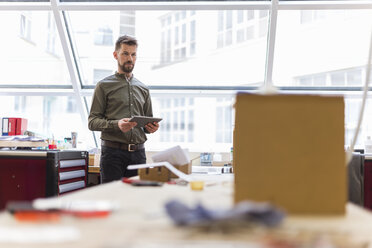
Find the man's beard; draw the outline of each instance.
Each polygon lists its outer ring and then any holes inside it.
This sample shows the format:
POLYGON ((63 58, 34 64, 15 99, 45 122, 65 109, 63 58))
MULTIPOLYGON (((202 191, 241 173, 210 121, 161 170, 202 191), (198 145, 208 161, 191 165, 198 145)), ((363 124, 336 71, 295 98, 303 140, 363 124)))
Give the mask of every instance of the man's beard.
POLYGON ((122 71, 126 73, 130 73, 132 72, 134 68, 134 64, 130 62, 125 62, 125 63, 121 65, 118 63, 119 66, 122 71), (132 65, 131 67, 126 65, 132 65))

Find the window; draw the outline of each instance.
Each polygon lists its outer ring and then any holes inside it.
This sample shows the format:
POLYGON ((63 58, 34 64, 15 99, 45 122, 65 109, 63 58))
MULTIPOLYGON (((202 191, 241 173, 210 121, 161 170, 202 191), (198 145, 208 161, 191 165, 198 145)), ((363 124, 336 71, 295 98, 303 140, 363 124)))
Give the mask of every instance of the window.
POLYGON ((77 107, 78 106, 74 103, 76 102, 74 98, 75 97, 68 97, 67 102, 67 106, 66 110, 69 114, 70 113, 78 112, 77 107))
POLYGON ((61 55, 60 51, 58 51, 57 43, 58 39, 57 41, 58 36, 54 19, 51 13, 48 13, 48 24, 47 31, 46 48, 47 52, 48 52, 57 56, 59 56, 61 55))
POLYGON ((342 72, 334 72, 330 74, 331 81, 331 85, 334 86, 344 86, 346 84, 345 81, 345 73, 341 71, 342 72))
MULTIPOLYGON (((179 7, 174 1, 162 2, 154 10, 152 1, 120 1, 92 3, 103 6, 99 11, 87 10, 85 0, 64 0, 75 3, 64 5, 62 9, 46 0, 43 4, 6 2, 14 7, 20 6, 21 11, 0 9, 0 21, 8 25, 0 25, 0 32, 4 34, 0 40, 0 65, 2 69, 0 80, 1 93, 11 105, 3 113, 27 115, 34 112, 39 122, 32 120, 31 127, 38 132, 57 135, 69 135, 69 126, 58 126, 60 120, 54 113, 58 113, 80 125, 86 118, 81 118, 77 108, 80 104, 78 95, 83 95, 84 105, 90 106, 94 84, 117 69, 117 63, 112 54, 116 38, 124 34, 134 35, 138 38, 139 46, 134 74, 139 80, 150 87, 153 99, 154 115, 164 117, 159 132, 151 135, 146 145, 149 150, 165 149, 179 142, 183 147, 200 152, 212 146, 214 150, 227 151, 231 146, 232 138, 233 114, 232 103, 237 90, 254 90, 265 82, 271 82, 278 87, 289 87, 291 94, 314 88, 316 93, 327 94, 331 89, 347 96, 345 102, 345 144, 349 143, 355 127, 360 104, 360 90, 366 75, 365 66, 372 23, 372 11, 366 1, 331 1, 325 5, 318 1, 306 1, 306 7, 297 1, 278 1, 279 8, 271 8, 272 1, 206 1, 195 3, 185 0, 179 7), (67 32, 60 38, 55 24, 60 22, 67 32), (277 14, 278 19, 269 26, 270 14, 277 14), (271 27, 275 29, 274 37, 267 37, 271 27), (54 20, 54 13, 61 13, 61 20, 54 20), (274 47, 274 54, 267 54, 274 47), (210 4, 211 8, 200 7, 210 4), (348 87, 348 91, 339 91, 348 87), (206 115, 210 123, 205 122, 206 115)), ((371 135, 372 116, 367 106, 361 136, 371 135)), ((78 132, 81 139, 85 132, 91 134, 84 123, 78 132)), ((86 138, 88 144, 94 144, 89 134, 86 138)))
POLYGON ((133 36, 135 36, 135 23, 136 25, 135 18, 135 11, 121 11, 120 14, 120 34, 125 34, 133 36))
POLYGON ((3 34, 0 40, 0 66, 1 70, 0 85, 22 85, 33 86, 60 85, 72 87, 70 80, 70 76, 65 59, 63 55, 59 36, 56 30, 52 13, 48 11, 27 11, 23 12, 15 11, 0 11, 0 23, 4 24, 0 26, 0 33, 3 34))
POLYGON ((172 11, 160 17, 161 26, 162 30, 160 31, 162 35, 161 42, 160 52, 161 56, 160 65, 178 61, 183 60, 187 57, 195 54, 196 46, 195 47, 196 38, 194 14, 192 15, 190 11, 172 11), (166 45, 164 43, 166 39, 166 45))
POLYGON ((208 147, 212 147, 219 151, 229 150, 232 145, 233 115, 232 105, 233 97, 232 95, 224 97, 188 95, 183 93, 172 92, 171 96, 167 97, 160 95, 156 92, 152 94, 154 112, 154 116, 160 116, 164 119, 160 124, 161 127, 157 133, 153 134, 147 142, 147 147, 157 150, 169 148, 173 144, 178 144, 184 147, 190 147, 191 150, 202 150, 208 147))
MULTIPOLYGON (((136 17, 135 28, 139 45, 137 55, 137 60, 134 73, 142 82, 150 86, 162 85, 177 86, 182 85, 193 86, 242 86, 257 85, 263 82, 266 55, 267 39, 260 39, 255 33, 256 41, 254 47, 246 42, 232 51, 217 49, 216 40, 216 31, 218 27, 218 19, 219 11, 194 11, 193 16, 190 11, 136 11, 130 14, 136 17), (224 71, 229 71, 229 73, 215 73, 224 71), (229 61, 229 63, 221 63, 221 61, 229 61), (241 56, 246 53, 251 56, 241 56)), ((91 31, 94 30, 95 25, 101 25, 101 21, 96 23, 91 20, 106 20, 107 25, 111 19, 111 27, 115 41, 120 34, 115 32, 121 26, 120 19, 121 12, 117 11, 83 12, 74 11, 66 13, 70 19, 69 25, 72 30, 72 38, 75 45, 77 60, 82 78, 83 86, 92 85, 94 71, 96 68, 115 71, 117 67, 116 61, 112 55, 114 46, 97 46, 91 43, 92 39, 91 31)), ((235 36, 231 36, 232 42, 236 43, 235 36)), ((232 16, 232 21, 236 20, 236 15, 232 16)), ((244 11, 244 21, 246 16, 248 12, 244 11)))
POLYGON ((268 10, 253 11, 255 10, 239 10, 233 11, 229 10, 227 11, 220 11, 218 15, 218 30, 217 47, 221 48, 227 46, 237 43, 241 43, 250 40, 259 39, 267 35, 268 25, 268 10), (254 33, 258 31, 258 34, 254 33))
POLYGON ((77 111, 75 98, 70 96, 26 96, 22 97, 8 96, 1 96, 0 101, 0 116, 3 117, 9 116, 20 117, 28 119, 28 130, 34 132, 47 138, 52 138, 53 137, 57 140, 62 140, 66 137, 71 137, 71 132, 76 131, 79 135, 77 139, 87 141, 83 143, 79 142, 79 146, 85 149, 88 148, 85 146, 93 145, 92 138, 90 132, 82 122, 80 113, 77 111))
POLYGON ((30 12, 22 12, 20 16, 20 36, 25 39, 29 41, 32 41, 31 37, 32 19, 32 13, 30 12))
POLYGON ((216 109, 216 133, 215 131, 216 137, 216 143, 223 143, 232 144, 232 135, 233 131, 232 129, 233 125, 232 110, 232 98, 217 98, 216 109))
POLYGON ((112 46, 113 44, 113 32, 110 27, 101 27, 96 30, 96 31, 94 39, 94 45, 108 46, 112 46))
MULTIPOLYGON (((358 120, 360 107, 362 102, 360 98, 351 95, 345 98, 345 144, 350 145, 354 135, 358 120)), ((372 111, 371 98, 369 97, 366 103, 364 116, 360 132, 358 137, 357 144, 358 148, 364 148, 364 141, 367 136, 371 136, 372 130, 372 111)))
POLYGON ((196 51, 196 22, 194 19, 192 22, 191 20, 190 27, 190 55, 194 55, 196 51))
POLYGON ((368 45, 370 37, 369 32, 372 26, 372 10, 347 10, 343 11, 327 10, 304 10, 300 11, 292 10, 284 10, 278 12, 276 39, 273 70, 273 81, 276 86, 287 86, 304 85, 297 80, 318 75, 323 75, 321 79, 312 78, 310 85, 315 86, 336 87, 361 86, 365 65, 367 61, 368 45), (299 17, 309 15, 317 20, 309 25, 304 25, 299 17))
POLYGON ((106 77, 108 77, 108 76, 113 74, 114 72, 112 70, 100 69, 94 69, 93 74, 93 83, 94 85, 98 83, 98 82, 106 77))
POLYGON ((362 82, 362 78, 365 72, 365 67, 358 68, 351 68, 343 70, 325 72, 317 74, 302 76, 295 79, 298 83, 299 86, 317 86, 315 87, 321 86, 326 87, 333 86, 337 87, 354 86, 362 86, 364 82, 362 82))
POLYGON ((153 105, 155 106, 159 105, 160 107, 158 111, 157 116, 161 116, 163 118, 164 122, 161 123, 162 128, 163 129, 159 130, 160 136, 160 142, 165 143, 162 145, 172 142, 180 142, 182 143, 187 142, 188 138, 193 140, 193 131, 186 128, 187 127, 193 126, 193 123, 189 123, 193 121, 193 117, 189 115, 194 111, 192 106, 186 106, 186 100, 184 97, 166 98, 159 98, 159 99, 155 97, 155 102, 153 99, 153 105))

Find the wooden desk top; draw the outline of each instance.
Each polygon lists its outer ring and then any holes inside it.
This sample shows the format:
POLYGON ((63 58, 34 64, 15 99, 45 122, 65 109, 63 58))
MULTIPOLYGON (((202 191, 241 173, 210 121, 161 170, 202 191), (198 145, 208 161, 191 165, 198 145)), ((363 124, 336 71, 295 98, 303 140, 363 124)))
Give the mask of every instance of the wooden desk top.
POLYGON ((45 141, 36 142, 30 141, 12 141, 0 140, 0 147, 47 147, 48 145, 49 144, 45 141))
POLYGON ((59 223, 19 223, 7 212, 0 213, 0 228, 5 227, 18 229, 24 227, 72 227, 79 231, 79 236, 77 240, 64 243, 48 244, 30 243, 26 245, 10 243, 0 243, 0 247, 57 248, 61 247, 98 248, 117 248, 121 247, 130 248, 169 248, 173 247, 186 248, 246 248, 250 242, 256 242, 266 236, 278 234, 282 237, 292 238, 296 236, 303 238, 324 237, 319 234, 325 234, 333 238, 339 239, 345 244, 345 239, 372 247, 372 213, 351 204, 347 204, 347 214, 343 216, 291 216, 287 217, 281 227, 269 231, 261 229, 239 229, 235 231, 224 233, 220 232, 207 232, 192 228, 175 227, 166 214, 164 208, 164 203, 171 199, 176 199, 193 207, 198 203, 202 203, 205 207, 213 209, 232 207, 233 203, 233 183, 228 183, 205 187, 203 191, 192 191, 189 186, 182 186, 165 184, 161 187, 136 187, 118 181, 110 183, 92 187, 62 196, 59 198, 67 201, 72 200, 107 200, 117 202, 121 207, 107 218, 89 219, 79 219, 64 215, 59 223))

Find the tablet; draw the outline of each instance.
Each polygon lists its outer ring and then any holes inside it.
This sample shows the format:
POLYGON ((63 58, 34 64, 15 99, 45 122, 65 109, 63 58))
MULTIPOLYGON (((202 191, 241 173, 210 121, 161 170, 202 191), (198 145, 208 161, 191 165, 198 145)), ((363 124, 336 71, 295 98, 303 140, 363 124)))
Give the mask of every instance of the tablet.
POLYGON ((137 127, 144 127, 146 124, 155 122, 159 122, 163 119, 161 118, 152 117, 142 116, 134 116, 128 121, 131 122, 136 122, 137 124, 136 128, 137 127))

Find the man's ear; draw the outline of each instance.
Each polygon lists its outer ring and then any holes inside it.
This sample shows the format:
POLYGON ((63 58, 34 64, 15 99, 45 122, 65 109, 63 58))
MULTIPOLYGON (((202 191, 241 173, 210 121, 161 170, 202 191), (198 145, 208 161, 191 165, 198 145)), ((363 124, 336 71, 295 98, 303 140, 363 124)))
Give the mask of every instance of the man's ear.
POLYGON ((113 54, 114 57, 117 61, 118 57, 117 51, 114 51, 113 54))

